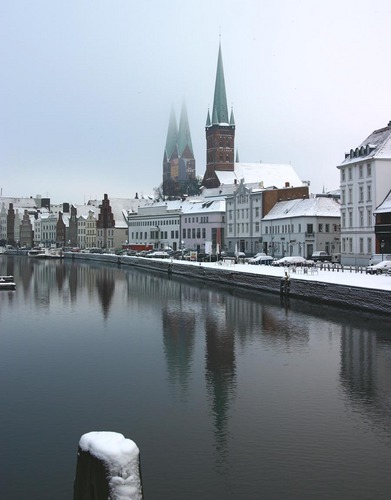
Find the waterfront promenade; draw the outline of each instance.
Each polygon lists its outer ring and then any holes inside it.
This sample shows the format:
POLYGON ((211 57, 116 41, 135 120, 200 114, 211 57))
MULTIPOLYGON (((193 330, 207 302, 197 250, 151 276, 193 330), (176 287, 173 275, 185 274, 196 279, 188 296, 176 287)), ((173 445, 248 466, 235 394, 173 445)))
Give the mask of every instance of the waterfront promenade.
POLYGON ((390 314, 391 292, 391 276, 383 275, 366 275, 364 268, 333 268, 328 266, 311 268, 292 267, 288 268, 271 266, 242 264, 233 264, 229 262, 205 262, 201 263, 167 259, 157 259, 128 256, 118 256, 110 254, 74 254, 66 253, 66 258, 93 260, 104 262, 109 262, 119 265, 129 265, 162 272, 172 275, 176 275, 211 281, 222 284, 261 291, 265 291, 294 298, 299 298, 320 303, 327 303, 369 311, 390 314))

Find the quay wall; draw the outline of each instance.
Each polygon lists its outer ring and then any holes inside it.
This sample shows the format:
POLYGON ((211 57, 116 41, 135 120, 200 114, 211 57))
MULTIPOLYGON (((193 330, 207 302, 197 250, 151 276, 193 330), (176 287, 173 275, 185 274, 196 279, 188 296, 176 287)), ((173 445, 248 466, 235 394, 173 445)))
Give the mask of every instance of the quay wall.
POLYGON ((199 264, 191 265, 167 259, 158 260, 139 257, 110 255, 111 254, 100 254, 66 253, 64 257, 80 260, 92 260, 120 265, 128 265, 148 270, 152 270, 174 275, 232 286, 236 286, 246 289, 272 293, 324 304, 331 304, 350 308, 390 314, 391 291, 331 283, 314 280, 301 280, 291 276, 288 286, 284 284, 284 278, 280 277, 248 272, 242 272, 235 270, 235 266, 229 267, 224 267, 217 265, 213 267, 207 267, 199 264))

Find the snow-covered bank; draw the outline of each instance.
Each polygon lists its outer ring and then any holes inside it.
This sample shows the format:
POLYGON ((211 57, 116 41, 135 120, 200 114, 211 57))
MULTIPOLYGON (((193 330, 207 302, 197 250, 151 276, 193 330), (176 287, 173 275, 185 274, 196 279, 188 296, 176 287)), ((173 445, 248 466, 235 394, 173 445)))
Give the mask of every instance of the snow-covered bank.
POLYGON ((281 284, 287 270, 289 277, 289 296, 324 303, 328 303, 391 314, 391 277, 384 275, 368 275, 362 272, 335 270, 308 269, 306 274, 301 267, 295 270, 278 267, 258 265, 221 263, 199 263, 183 261, 176 261, 138 257, 118 256, 106 254, 75 254, 73 258, 96 260, 115 263, 122 265, 132 265, 143 268, 157 270, 167 273, 201 279, 234 286, 280 294, 281 284))

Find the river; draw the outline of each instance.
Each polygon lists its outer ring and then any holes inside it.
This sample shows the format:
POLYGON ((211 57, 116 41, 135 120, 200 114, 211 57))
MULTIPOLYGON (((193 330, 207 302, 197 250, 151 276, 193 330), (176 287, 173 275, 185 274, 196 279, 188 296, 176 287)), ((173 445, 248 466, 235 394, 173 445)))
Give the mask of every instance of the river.
POLYGON ((0 291, 0 329, 1 465, 0 498, 4 500, 72 500, 79 437, 88 431, 116 431, 135 441, 140 448, 143 487, 146 500, 241 499, 382 500, 391 496, 391 321, 387 318, 293 300, 282 302, 279 296, 249 292, 126 267, 71 261, 38 261, 28 257, 0 255, 0 275, 15 275, 16 291, 0 291))

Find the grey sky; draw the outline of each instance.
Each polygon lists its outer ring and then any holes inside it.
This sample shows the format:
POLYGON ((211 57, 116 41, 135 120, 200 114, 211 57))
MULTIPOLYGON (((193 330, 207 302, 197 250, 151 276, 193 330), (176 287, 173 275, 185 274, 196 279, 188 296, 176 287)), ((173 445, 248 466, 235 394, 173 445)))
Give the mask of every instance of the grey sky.
POLYGON ((391 23, 391 3, 387 0, 272 1, 256 0, 137 0, 2 0, 0 7, 0 171, 0 186, 3 196, 49 195, 54 202, 69 201, 81 204, 90 197, 132 197, 137 193, 151 194, 162 181, 162 161, 171 105, 175 107, 178 121, 182 99, 186 100, 198 175, 203 176, 205 168, 205 123, 208 107, 212 104, 220 31, 228 102, 234 109, 236 125, 236 144, 241 162, 292 163, 301 178, 311 181, 311 192, 338 188, 337 165, 343 160, 345 151, 357 146, 372 130, 386 126, 391 117, 391 68, 389 27, 391 23))

